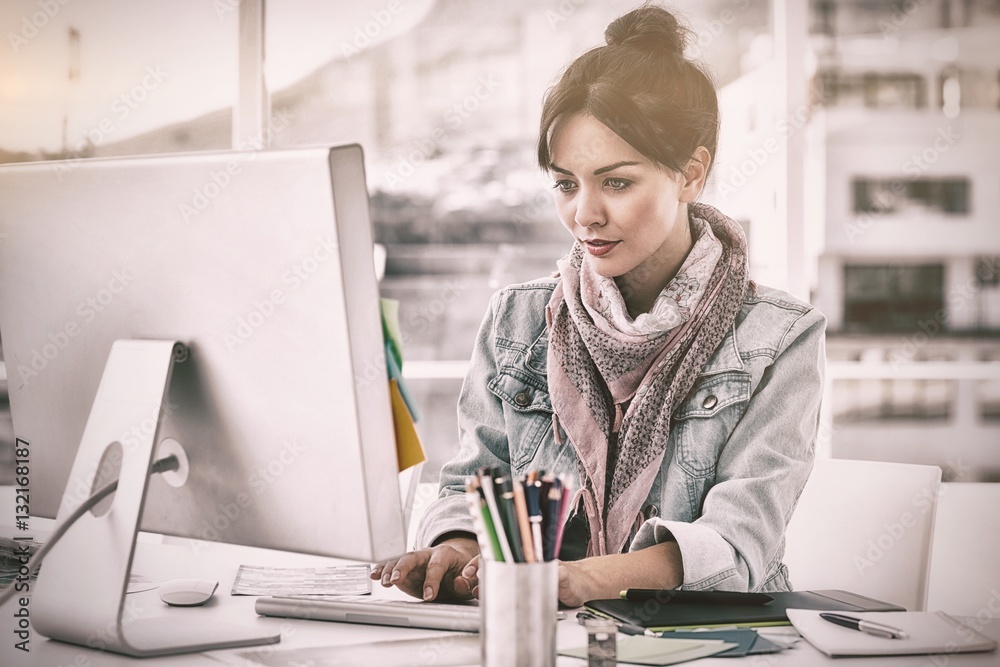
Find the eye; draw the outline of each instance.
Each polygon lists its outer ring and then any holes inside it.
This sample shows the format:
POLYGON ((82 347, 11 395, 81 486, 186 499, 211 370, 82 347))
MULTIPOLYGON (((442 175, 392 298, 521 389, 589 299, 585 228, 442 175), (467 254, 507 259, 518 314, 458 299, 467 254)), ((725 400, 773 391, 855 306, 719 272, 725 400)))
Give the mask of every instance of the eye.
POLYGON ((565 193, 571 192, 572 190, 576 188, 576 184, 572 181, 563 179, 564 180, 559 180, 554 183, 553 188, 560 192, 565 193))
POLYGON ((605 186, 609 187, 616 191, 623 191, 632 185, 632 181, 621 178, 609 178, 604 181, 605 186))

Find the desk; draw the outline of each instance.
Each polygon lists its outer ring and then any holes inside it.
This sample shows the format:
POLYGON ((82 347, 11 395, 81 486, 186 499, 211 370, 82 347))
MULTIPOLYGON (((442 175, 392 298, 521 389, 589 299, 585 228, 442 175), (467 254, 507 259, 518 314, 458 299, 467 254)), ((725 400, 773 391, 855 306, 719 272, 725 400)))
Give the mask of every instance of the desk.
MULTIPOLYGON (((254 613, 254 597, 228 595, 239 564, 286 566, 326 566, 344 563, 320 557, 220 544, 199 544, 199 548, 184 540, 145 536, 138 544, 134 572, 159 581, 179 577, 200 577, 220 580, 219 592, 205 607, 169 608, 160 601, 155 590, 131 594, 129 600, 136 615, 146 618, 158 617, 169 623, 171 618, 199 616, 208 624, 220 621, 254 625, 282 631, 282 641, 274 646, 171 656, 142 660, 153 666, 237 664, 239 654, 250 651, 268 657, 267 664, 280 666, 286 653, 310 648, 370 644, 371 655, 362 664, 380 665, 387 664, 378 651, 387 649, 405 665, 453 665, 455 634, 436 631, 261 617, 254 613), (419 647, 378 647, 377 643, 397 640, 423 640, 419 647)), ((29 654, 14 649, 13 623, 14 602, 10 602, 0 610, 0 666, 90 667, 136 664, 136 659, 48 640, 32 630, 29 654)), ((945 662, 928 656, 909 656, 890 658, 829 659, 802 640, 796 647, 779 654, 756 656, 749 660, 710 658, 691 663, 706 667, 767 667, 829 665, 848 667, 882 665, 931 667, 945 662)), ((570 611, 558 627, 559 647, 585 646, 587 636, 570 611)), ((949 667, 994 666, 1000 664, 1000 654, 996 653, 957 654, 946 657, 949 667)), ((375 597, 406 597, 396 589, 384 589, 377 583, 373 588, 375 597)), ((1000 617, 984 626, 983 633, 1000 640, 1000 617)), ((585 665, 585 661, 561 656, 556 664, 567 667, 585 665)), ((43 529, 43 520, 33 520, 33 528, 43 529)), ((461 632, 461 637, 476 637, 461 632)))

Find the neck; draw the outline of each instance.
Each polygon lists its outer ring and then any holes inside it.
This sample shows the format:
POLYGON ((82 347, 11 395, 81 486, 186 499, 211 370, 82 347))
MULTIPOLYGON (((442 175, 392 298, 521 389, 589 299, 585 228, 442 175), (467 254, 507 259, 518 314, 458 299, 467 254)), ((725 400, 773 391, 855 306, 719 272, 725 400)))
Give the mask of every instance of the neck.
POLYGON ((638 266, 624 275, 614 278, 623 297, 630 317, 634 319, 639 315, 650 311, 661 292, 676 275, 693 246, 693 238, 689 224, 683 226, 682 239, 670 239, 661 246, 659 250, 638 266))

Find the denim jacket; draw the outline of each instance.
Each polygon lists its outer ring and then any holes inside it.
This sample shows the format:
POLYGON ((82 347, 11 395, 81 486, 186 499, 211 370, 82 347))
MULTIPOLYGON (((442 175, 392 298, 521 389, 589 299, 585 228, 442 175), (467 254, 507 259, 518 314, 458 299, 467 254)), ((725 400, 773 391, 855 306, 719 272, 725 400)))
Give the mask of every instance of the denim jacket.
MULTIPOLYGON (((678 543, 683 563, 683 588, 691 590, 774 591, 790 590, 787 568, 782 562, 785 528, 812 467, 823 383, 825 318, 817 310, 783 292, 761 286, 747 296, 731 330, 706 363, 690 392, 676 410, 662 465, 644 504, 644 517, 629 548, 634 551, 671 539, 678 543)), ((441 491, 424 516, 417 537, 418 546, 428 546, 445 533, 456 531, 473 532, 464 491, 465 479, 484 466, 496 466, 518 475, 534 469, 568 476, 575 489, 580 489, 577 455, 563 430, 560 447, 553 433, 552 409, 546 379, 548 335, 544 311, 556 282, 553 278, 511 286, 494 294, 478 336, 458 405, 460 451, 441 471, 441 491)))

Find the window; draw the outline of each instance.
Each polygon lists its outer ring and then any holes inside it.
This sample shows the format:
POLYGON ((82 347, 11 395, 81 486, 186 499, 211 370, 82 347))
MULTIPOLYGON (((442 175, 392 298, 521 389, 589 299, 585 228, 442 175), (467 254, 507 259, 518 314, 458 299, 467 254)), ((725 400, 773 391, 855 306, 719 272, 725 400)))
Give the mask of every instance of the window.
POLYGON ((819 74, 823 99, 826 106, 862 107, 878 109, 915 109, 927 107, 925 80, 920 75, 909 73, 854 73, 835 71, 826 71, 819 74))
POLYGON ((1000 422, 1000 381, 992 380, 984 380, 979 382, 978 388, 979 396, 979 407, 980 417, 983 421, 995 423, 1000 422))
POLYGON ((939 316, 944 307, 944 270, 941 264, 924 265, 845 265, 844 318, 844 329, 848 332, 890 332, 913 333, 919 331, 919 324, 943 319, 939 323, 943 329, 947 320, 939 316))
POLYGON ((840 423, 856 423, 870 421, 903 420, 944 421, 950 418, 958 384, 954 380, 906 379, 845 379, 833 382, 834 421, 840 423))
MULTIPOLYGON (((994 424, 1000 423, 1000 380, 981 380, 977 384, 978 403, 980 420, 994 424)), ((984 352, 981 356, 981 362, 992 364, 1000 364, 1000 348, 993 348, 984 352)))
POLYGON ((907 179, 881 179, 858 177, 853 180, 853 207, 855 213, 884 214, 925 213, 941 213, 951 215, 969 215, 970 185, 968 178, 933 179, 929 178, 907 179))
POLYGON ((977 285, 982 288, 986 287, 995 288, 1000 286, 1000 264, 998 264, 998 259, 995 257, 981 257, 977 258, 976 276, 977 285))

